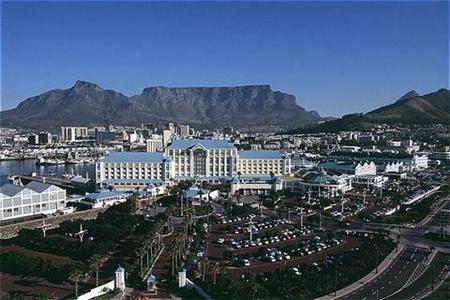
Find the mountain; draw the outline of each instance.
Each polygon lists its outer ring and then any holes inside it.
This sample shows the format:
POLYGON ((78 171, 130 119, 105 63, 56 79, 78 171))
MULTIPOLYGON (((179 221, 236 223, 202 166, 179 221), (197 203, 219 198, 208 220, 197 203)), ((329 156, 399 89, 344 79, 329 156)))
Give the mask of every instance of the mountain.
POLYGON ((308 133, 331 132, 336 132, 348 130, 367 130, 377 125, 384 124, 431 124, 436 123, 450 125, 450 91, 446 89, 439 89, 441 90, 421 96, 417 92, 413 91, 409 92, 392 104, 376 109, 365 114, 349 114, 337 119, 312 125, 309 125, 289 131, 287 133, 308 133))
POLYGON ((317 123, 321 118, 316 111, 307 111, 296 104, 296 98, 288 94, 272 90, 269 85, 258 85, 231 87, 203 87, 183 88, 153 87, 145 88, 140 95, 129 97, 112 90, 106 90, 93 83, 78 80, 72 88, 51 90, 43 94, 26 99, 14 109, 1 112, 0 117, 1 126, 8 127, 16 127, 55 131, 61 126, 90 126, 111 124, 136 126, 142 123, 153 123, 163 121, 173 121, 191 125, 198 129, 231 126, 238 128, 293 128, 307 124, 317 123))

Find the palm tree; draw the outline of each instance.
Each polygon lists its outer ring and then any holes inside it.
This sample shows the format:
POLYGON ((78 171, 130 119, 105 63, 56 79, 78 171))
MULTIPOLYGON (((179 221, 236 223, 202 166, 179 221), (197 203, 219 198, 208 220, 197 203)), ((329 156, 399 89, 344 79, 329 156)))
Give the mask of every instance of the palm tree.
POLYGON ((213 278, 213 284, 216 285, 217 275, 217 274, 219 270, 219 264, 217 261, 214 265, 213 274, 214 275, 213 278))
POLYGON ((82 271, 80 269, 76 268, 70 273, 69 277, 69 281, 75 284, 75 296, 78 297, 78 282, 82 279, 84 275, 82 271))
POLYGON ((91 269, 95 270, 96 276, 96 286, 100 285, 99 284, 99 269, 101 265, 102 261, 102 256, 98 254, 94 254, 90 259, 89 261, 89 265, 91 269))

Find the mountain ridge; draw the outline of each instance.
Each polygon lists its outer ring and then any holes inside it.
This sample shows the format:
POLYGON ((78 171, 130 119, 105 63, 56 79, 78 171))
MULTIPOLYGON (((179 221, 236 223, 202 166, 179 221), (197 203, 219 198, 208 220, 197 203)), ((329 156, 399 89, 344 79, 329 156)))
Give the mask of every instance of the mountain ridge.
POLYGON ((422 96, 414 91, 409 92, 398 100, 392 103, 373 110, 365 114, 359 113, 347 114, 340 118, 324 122, 317 124, 304 126, 287 132, 292 134, 299 133, 339 132, 340 131, 363 130, 368 130, 380 124, 402 124, 406 125, 419 124, 441 124, 450 125, 450 91, 446 89, 440 89, 437 91, 429 93, 422 96))
POLYGON ((13 127, 32 128, 42 130, 56 130, 61 126, 94 126, 111 124, 135 126, 145 123, 151 123, 163 121, 170 121, 188 124, 200 129, 233 126, 238 128, 267 127, 293 128, 302 125, 315 123, 323 119, 314 111, 307 111, 296 103, 295 96, 271 89, 270 85, 247 85, 232 87, 171 87, 157 86, 144 88, 140 94, 128 97, 121 93, 113 90, 104 89, 100 86, 92 82, 77 80, 73 86, 66 89, 54 89, 26 99, 18 104, 16 108, 0 112, 0 122, 2 126, 13 127))

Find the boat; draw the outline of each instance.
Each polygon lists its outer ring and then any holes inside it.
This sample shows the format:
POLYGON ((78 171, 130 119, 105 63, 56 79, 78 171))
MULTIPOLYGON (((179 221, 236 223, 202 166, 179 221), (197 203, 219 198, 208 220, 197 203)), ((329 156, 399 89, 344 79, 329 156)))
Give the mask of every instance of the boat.
POLYGON ((42 157, 41 157, 36 161, 36 165, 60 165, 65 163, 65 161, 64 160, 56 159, 46 159, 42 157))

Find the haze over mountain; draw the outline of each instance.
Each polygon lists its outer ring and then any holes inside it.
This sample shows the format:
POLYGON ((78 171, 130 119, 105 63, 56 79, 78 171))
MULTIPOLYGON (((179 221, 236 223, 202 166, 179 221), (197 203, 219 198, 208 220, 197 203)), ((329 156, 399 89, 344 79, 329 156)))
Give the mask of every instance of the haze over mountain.
POLYGON ((136 126, 142 123, 153 123, 163 121, 173 121, 191 125, 198 129, 230 126, 249 129, 259 127, 270 128, 293 128, 314 123, 323 120, 316 111, 307 111, 296 103, 295 96, 272 90, 269 85, 256 85, 232 87, 188 87, 184 88, 154 87, 145 88, 140 95, 128 97, 116 91, 103 89, 96 84, 84 81, 78 81, 71 88, 51 90, 43 94, 26 99, 13 109, 1 112, 0 117, 1 125, 5 127, 16 127, 55 131, 61 126, 91 126, 112 124, 136 126))
POLYGON ((336 132, 346 130, 361 130, 368 129, 379 124, 432 124, 436 123, 450 125, 450 91, 446 89, 439 90, 422 96, 414 91, 410 91, 392 104, 376 109, 365 114, 350 114, 346 115, 341 118, 314 125, 307 126, 290 131, 290 133, 307 133, 330 132, 336 132))

